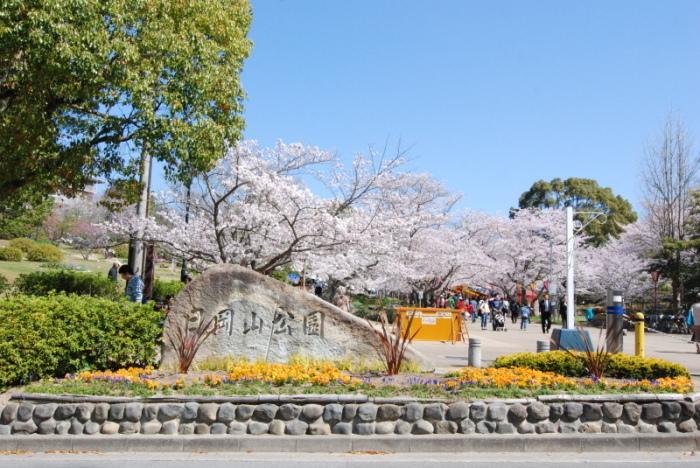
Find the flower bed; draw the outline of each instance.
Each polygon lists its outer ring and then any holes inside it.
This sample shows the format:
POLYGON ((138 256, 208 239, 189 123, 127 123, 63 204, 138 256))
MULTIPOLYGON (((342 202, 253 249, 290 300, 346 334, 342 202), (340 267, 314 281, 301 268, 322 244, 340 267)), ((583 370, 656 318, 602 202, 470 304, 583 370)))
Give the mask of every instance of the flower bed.
POLYGON ((177 375, 167 374, 148 368, 131 368, 114 371, 83 372, 60 379, 37 382, 27 387, 28 391, 37 393, 100 394, 123 396, 186 395, 300 394, 309 393, 345 394, 349 393, 373 396, 402 396, 426 398, 463 399, 494 397, 526 397, 561 393, 582 394, 605 393, 687 393, 693 390, 692 382, 685 376, 637 380, 596 379, 567 377, 553 373, 523 368, 464 368, 455 373, 444 376, 421 374, 395 376, 355 375, 341 370, 332 363, 322 361, 294 362, 290 364, 256 363, 242 361, 228 365, 225 371, 177 375))

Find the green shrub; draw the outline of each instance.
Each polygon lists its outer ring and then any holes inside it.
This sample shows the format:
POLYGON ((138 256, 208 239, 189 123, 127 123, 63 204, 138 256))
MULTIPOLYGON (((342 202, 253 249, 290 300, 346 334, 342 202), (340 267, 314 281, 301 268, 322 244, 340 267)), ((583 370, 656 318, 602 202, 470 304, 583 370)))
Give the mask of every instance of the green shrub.
POLYGON ((164 301, 168 296, 174 297, 181 291, 184 286, 184 283, 175 280, 171 281, 167 281, 156 279, 153 286, 153 299, 158 300, 164 301))
POLYGON ((120 259, 126 259, 128 258, 128 254, 129 248, 128 244, 122 244, 117 246, 116 246, 112 249, 114 253, 114 256, 120 259))
POLYGON ((0 248, 0 260, 5 261, 21 261, 23 257, 23 251, 14 247, 9 246, 7 247, 0 248))
MULTIPOLYGON (((681 365, 656 358, 644 358, 623 354, 613 354, 605 373, 605 377, 624 379, 656 379, 666 377, 690 377, 687 369, 681 365)), ((522 367, 542 371, 547 371, 570 377, 583 377, 587 375, 581 360, 564 351, 553 351, 542 353, 520 353, 498 357, 492 366, 505 368, 522 367)), ((579 355, 583 353, 573 353, 579 355)))
POLYGON ((63 260, 63 252, 56 246, 48 244, 37 244, 27 252, 27 258, 29 261, 48 262, 59 262, 63 260))
POLYGON ((44 296, 52 292, 60 292, 71 293, 116 299, 121 296, 116 283, 110 280, 107 276, 94 273, 86 273, 67 270, 51 270, 22 274, 15 280, 15 285, 21 293, 38 296, 44 296))
POLYGON ((9 241, 8 246, 18 249, 22 252, 27 253, 31 250, 37 246, 37 244, 34 240, 27 238, 16 238, 9 241))
POLYGON ((0 300, 0 369, 0 386, 20 384, 46 377, 61 377, 66 374, 89 369, 101 370, 154 364, 162 331, 162 314, 149 305, 140 305, 123 300, 115 301, 108 299, 74 295, 54 295, 40 297, 15 294, 0 300))
POLYGON ((4 276, 0 274, 0 293, 7 291, 10 287, 10 283, 5 276, 4 276))

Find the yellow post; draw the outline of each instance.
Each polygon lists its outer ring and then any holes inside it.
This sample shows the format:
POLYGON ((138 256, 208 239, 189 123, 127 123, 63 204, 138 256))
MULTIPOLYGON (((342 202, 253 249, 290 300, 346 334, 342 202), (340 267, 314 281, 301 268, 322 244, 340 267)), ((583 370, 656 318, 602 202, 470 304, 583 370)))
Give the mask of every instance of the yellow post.
POLYGON ((644 316, 641 312, 634 314, 635 328, 635 355, 640 357, 644 357, 645 351, 645 334, 644 327, 645 329, 644 316))

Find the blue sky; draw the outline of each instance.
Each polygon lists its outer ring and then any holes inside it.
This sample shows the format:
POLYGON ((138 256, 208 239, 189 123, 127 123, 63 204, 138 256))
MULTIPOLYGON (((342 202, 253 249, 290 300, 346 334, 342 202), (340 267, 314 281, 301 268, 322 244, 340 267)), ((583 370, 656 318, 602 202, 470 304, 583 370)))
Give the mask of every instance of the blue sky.
POLYGON ((337 152, 346 159, 372 145, 382 147, 387 140, 411 146, 411 169, 430 172, 450 189, 465 194, 459 207, 504 213, 536 179, 573 176, 593 178, 638 204, 640 163, 646 143, 653 139, 669 110, 683 117, 690 132, 700 138, 700 1, 601 1, 295 0, 252 0, 254 15, 251 37, 255 44, 242 76, 247 95, 245 136, 272 145, 277 138, 316 145, 337 152))

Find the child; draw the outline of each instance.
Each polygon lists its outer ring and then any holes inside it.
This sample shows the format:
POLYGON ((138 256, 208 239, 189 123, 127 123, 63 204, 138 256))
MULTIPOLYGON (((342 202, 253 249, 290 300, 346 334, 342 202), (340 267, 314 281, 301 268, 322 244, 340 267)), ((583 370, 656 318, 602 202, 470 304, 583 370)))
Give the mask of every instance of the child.
POLYGON ((531 311, 530 307, 526 303, 521 306, 520 310, 521 322, 520 329, 522 330, 526 330, 527 328, 527 324, 528 324, 531 311))

